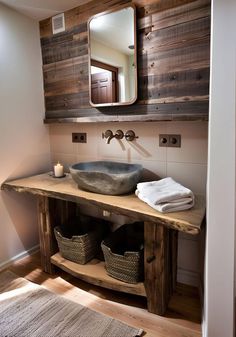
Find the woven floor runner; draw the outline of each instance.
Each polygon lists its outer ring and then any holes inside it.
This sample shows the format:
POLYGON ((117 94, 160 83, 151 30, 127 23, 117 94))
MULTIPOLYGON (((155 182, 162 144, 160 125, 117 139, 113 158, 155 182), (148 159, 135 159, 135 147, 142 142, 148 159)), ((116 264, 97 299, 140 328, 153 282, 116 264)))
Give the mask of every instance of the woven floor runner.
POLYGON ((9 271, 0 274, 0 337, 11 337, 133 337, 142 335, 142 330, 131 327, 119 321, 99 313, 51 292, 42 287, 17 276, 9 271))

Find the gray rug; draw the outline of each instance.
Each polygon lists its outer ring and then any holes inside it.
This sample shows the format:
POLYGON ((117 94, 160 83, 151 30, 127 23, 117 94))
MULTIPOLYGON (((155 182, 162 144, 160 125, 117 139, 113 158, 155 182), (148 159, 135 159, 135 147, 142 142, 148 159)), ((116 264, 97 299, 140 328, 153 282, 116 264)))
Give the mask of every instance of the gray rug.
POLYGON ((141 336, 142 330, 131 327, 119 321, 94 311, 76 303, 55 294, 47 290, 42 287, 17 276, 9 271, 0 274, 0 337, 11 337, 128 337, 141 336))

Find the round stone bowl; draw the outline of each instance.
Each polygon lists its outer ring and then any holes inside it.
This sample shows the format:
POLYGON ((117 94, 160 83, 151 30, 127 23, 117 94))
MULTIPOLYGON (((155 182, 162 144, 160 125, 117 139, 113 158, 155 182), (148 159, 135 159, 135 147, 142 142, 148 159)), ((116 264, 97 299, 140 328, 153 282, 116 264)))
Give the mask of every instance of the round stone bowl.
POLYGON ((119 195, 131 193, 135 190, 137 184, 140 180, 142 172, 142 165, 136 164, 123 163, 110 161, 93 161, 89 162, 83 162, 74 164, 69 167, 72 178, 77 183, 78 187, 84 190, 102 194, 111 195, 119 195))

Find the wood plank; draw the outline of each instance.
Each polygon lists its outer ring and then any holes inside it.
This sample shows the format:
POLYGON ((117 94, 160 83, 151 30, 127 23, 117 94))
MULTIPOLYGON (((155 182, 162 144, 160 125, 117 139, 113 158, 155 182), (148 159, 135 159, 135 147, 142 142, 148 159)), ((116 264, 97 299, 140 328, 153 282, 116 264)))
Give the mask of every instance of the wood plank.
POLYGON ((172 283, 172 291, 174 291, 176 290, 177 280, 177 273, 178 247, 178 231, 174 230, 171 230, 170 233, 170 242, 171 256, 170 261, 171 265, 172 283))
POLYGON ((188 2, 180 4, 176 7, 172 6, 171 8, 163 9, 161 11, 157 11, 149 13, 149 15, 145 15, 144 17, 140 17, 138 21, 138 28, 143 29, 147 32, 168 27, 191 21, 205 17, 210 16, 210 0, 195 0, 197 1, 188 2))
POLYGON ((154 75, 139 77, 139 86, 140 94, 143 94, 143 91, 154 89, 159 86, 160 87, 165 85, 167 86, 171 86, 169 85, 175 86, 177 82, 179 84, 177 85, 182 85, 186 83, 186 82, 193 83, 208 82, 209 80, 209 69, 207 66, 206 68, 198 69, 193 69, 185 71, 186 72, 181 71, 171 72, 171 71, 157 75, 154 75))
POLYGON ((67 220, 70 215, 75 215, 76 204, 66 201, 62 200, 58 200, 39 195, 41 196, 37 196, 38 214, 39 240, 40 244, 41 260, 41 265, 44 271, 52 275, 55 271, 54 267, 51 263, 50 257, 58 250, 57 243, 54 234, 54 227, 63 224, 67 220))
POLYGON ((28 192, 33 194, 65 200, 77 203, 84 202, 88 204, 95 205, 114 213, 126 215, 138 221, 150 221, 159 224, 168 228, 171 228, 191 234, 198 234, 201 228, 201 224, 205 214, 205 199, 203 196, 197 195, 195 199, 195 205, 191 210, 169 213, 160 213, 149 206, 140 200, 133 194, 118 196, 103 195, 80 190, 69 174, 64 178, 58 179, 52 178, 48 173, 6 182, 1 185, 1 188, 5 190, 15 190, 19 192, 28 192))
POLYGON ((185 120, 189 121, 194 120, 204 121, 208 120, 208 114, 209 104, 207 100, 202 101, 178 102, 167 103, 165 99, 165 104, 136 104, 127 106, 125 110, 120 107, 101 108, 99 109, 95 108, 67 109, 47 111, 45 122, 49 124, 54 122, 63 123, 103 122, 134 121, 156 121, 163 120, 167 121, 176 120, 185 120))
MULTIPOLYGON (((74 62, 74 59, 70 59, 65 61, 67 62, 66 66, 65 64, 61 65, 63 61, 61 62, 54 63, 51 69, 46 69, 45 65, 43 71, 44 75, 44 79, 46 84, 54 83, 60 81, 62 81, 62 79, 66 80, 70 80, 76 77, 77 78, 80 76, 88 76, 88 71, 87 62, 79 63, 74 62)), ((80 57, 76 58, 77 59, 80 57)))
MULTIPOLYGON (((198 97, 199 101, 205 97, 205 95, 208 100, 209 84, 209 68, 198 70, 191 70, 183 72, 171 72, 160 75, 145 76, 145 77, 139 79, 139 101, 144 101, 153 102, 153 99, 158 99, 159 101, 164 98, 168 103, 173 96, 174 100, 171 101, 179 101, 180 98, 181 101, 192 100, 193 97, 198 97)), ((155 103, 159 103, 156 100, 155 103)))
MULTIPOLYGON (((86 82, 88 82, 88 78, 85 78, 83 83, 82 79, 78 80, 74 79, 75 80, 68 80, 63 82, 63 86, 61 82, 51 84, 47 84, 45 87, 45 98, 48 97, 53 97, 56 101, 56 97, 62 95, 72 94, 76 94, 82 91, 85 91, 87 86, 86 87, 86 82)), ((51 106, 51 100, 50 103, 50 105, 48 99, 47 101, 47 106, 51 106)), ((85 105, 83 106, 87 106, 89 105, 85 105)))
POLYGON ((146 33, 138 34, 139 49, 148 50, 155 46, 161 50, 165 50, 182 47, 183 45, 187 46, 190 41, 194 41, 196 43, 202 40, 205 36, 209 38, 210 32, 210 16, 187 22, 177 25, 168 27, 154 31, 152 31, 147 34, 146 33))
POLYGON ((67 110, 74 109, 75 109, 79 107, 82 108, 88 108, 90 107, 89 102, 89 93, 86 89, 86 91, 82 92, 66 94, 60 94, 56 96, 49 96, 45 97, 45 103, 47 110, 47 111, 56 110, 69 109, 67 110))
POLYGON ((48 46, 42 49, 43 57, 43 64, 55 63, 56 62, 71 58, 72 57, 76 57, 83 56, 88 54, 88 47, 87 43, 81 44, 79 44, 76 40, 72 40, 72 41, 61 43, 57 43, 57 45, 53 46, 54 47, 48 46))
MULTIPOLYGON (((181 103, 189 101, 188 114, 192 113, 194 102, 207 101, 205 114, 208 115, 209 84, 208 80, 201 79, 194 81, 182 80, 174 80, 176 84, 170 83, 161 83, 155 87, 148 87, 147 90, 142 90, 142 94, 140 95, 137 104, 141 104, 145 106, 152 104, 181 103)), ((45 96, 45 103, 47 110, 46 118, 50 117, 50 112, 59 110, 59 111, 63 112, 63 117, 71 117, 68 112, 64 113, 63 111, 77 110, 79 112, 88 109, 87 112, 92 111, 97 116, 105 117, 107 114, 112 115, 111 111, 115 111, 111 107, 103 108, 98 108, 95 110, 90 110, 89 99, 89 93, 87 90, 86 82, 88 82, 87 76, 84 83, 80 77, 80 80, 65 81, 63 85, 49 85, 46 87, 48 91, 45 96), (65 86, 70 83, 70 87, 65 86)), ((117 115, 123 112, 127 114, 127 108, 125 112, 121 106, 116 109, 118 113, 117 115)), ((139 107, 132 107, 131 110, 139 110, 144 116, 144 110, 139 107)), ((172 111, 176 109, 173 104, 171 108, 172 111)), ((180 76, 184 78, 184 73, 180 76)), ((159 114, 156 110, 154 114, 159 114)), ((192 119, 197 119, 196 115, 192 119)))
POLYGON ((58 70, 69 67, 73 65, 80 65, 86 63, 87 63, 88 59, 86 54, 85 56, 80 56, 69 59, 64 60, 53 63, 43 65, 43 71, 46 73, 52 71, 58 70), (56 69, 57 68, 59 69, 56 69))
POLYGON ((169 243, 169 234, 167 229, 160 225, 146 222, 144 224, 144 236, 145 244, 144 257, 145 261, 144 265, 145 269, 144 271, 145 275, 145 282, 144 282, 147 295, 147 304, 149 312, 151 312, 159 315, 163 315, 166 311, 166 310, 170 296, 171 280, 170 266, 169 243))
MULTIPOLYGON (((158 1, 154 0, 134 0, 133 2, 139 7, 141 7, 139 13, 140 16, 146 16, 151 14, 154 13, 163 11, 180 6, 186 4, 193 2, 195 0, 163 0, 158 1)), ((207 0, 209 1, 211 0, 207 0)))
MULTIPOLYGON (((209 99, 207 94, 209 90, 209 68, 204 69, 187 71, 185 72, 171 72, 160 75, 152 75, 140 77, 139 82, 139 101, 144 104, 144 102, 149 103, 163 103, 163 96, 165 102, 174 102, 190 100, 194 97, 199 101, 202 99, 209 99), (158 97, 158 100, 154 101, 152 100, 158 97)), ((54 75, 50 73, 51 80, 44 79, 48 82, 45 85, 45 96, 53 96, 57 95, 60 97, 55 97, 51 99, 46 99, 46 105, 49 112, 52 105, 55 110, 56 105, 59 110, 65 106, 70 110, 78 106, 88 106, 86 96, 88 100, 88 92, 82 94, 83 90, 87 90, 88 79, 85 68, 80 67, 82 74, 81 74, 69 81, 65 75, 64 82, 60 81, 60 77, 63 78, 64 72, 59 75, 57 74, 58 70, 55 70, 54 75), (78 95, 65 95, 71 93, 78 93, 78 95), (80 103, 80 97, 81 95, 82 103, 80 103)), ((72 72, 68 77, 73 76, 72 72)))
POLYGON ((203 113, 198 115, 194 115, 190 113, 188 114, 177 114, 170 117, 169 115, 163 114, 148 115, 144 115, 140 117, 140 115, 131 115, 133 116, 126 115, 122 115, 118 117, 116 116, 104 116, 104 115, 77 117, 64 117, 60 118, 60 117, 45 118, 44 121, 45 124, 66 124, 89 123, 113 122, 137 122, 137 120, 140 122, 146 122, 169 121, 208 121, 208 114, 203 113))
POLYGON ((166 114, 158 114, 152 115, 152 114, 140 116, 141 115, 120 115, 119 117, 115 116, 106 116, 102 115, 92 116, 88 116, 68 117, 56 117, 54 116, 50 118, 45 118, 44 121, 45 124, 55 124, 53 123, 62 124, 86 123, 111 122, 136 122, 138 118, 141 123, 141 121, 146 122, 169 121, 208 121, 208 115, 204 113, 196 115, 192 115, 190 111, 189 115, 185 114, 168 115, 166 114))
MULTIPOLYGON (((83 116, 64 118, 56 117, 48 118, 44 119, 44 123, 47 124, 56 124, 54 123, 63 124, 83 123, 116 122, 133 122, 137 121, 137 119, 140 121, 146 122, 157 121, 167 121, 174 120, 174 119, 165 114, 161 115, 162 114, 156 115, 150 115, 142 116, 142 118, 141 119, 139 115, 127 116, 109 116, 101 115, 97 114, 96 116, 83 116)), ((188 120, 188 121, 192 120, 196 121, 197 120, 201 121, 204 120, 204 118, 199 117, 198 119, 191 115, 186 119, 184 118, 187 116, 180 116, 180 120, 188 120)), ((206 117, 205 119, 206 121, 208 117, 206 117)), ((175 119, 178 120, 176 117, 175 119)))
POLYGON ((44 83, 45 96, 54 96, 60 94, 75 93, 81 91, 87 91, 89 78, 88 77, 88 59, 86 55, 60 61, 55 63, 47 64, 43 66, 44 83))
POLYGON ((96 259, 91 260, 91 261, 84 265, 81 265, 65 259, 58 253, 51 257, 51 262, 58 267, 74 276, 79 278, 87 282, 103 287, 114 290, 142 296, 146 296, 144 285, 142 282, 136 284, 126 283, 115 279, 109 276, 106 272, 105 263, 96 259))
MULTIPOLYGON (((142 104, 150 104, 148 103, 155 104, 160 104, 173 103, 190 101, 193 96, 185 95, 187 96, 174 97, 176 96, 171 96, 159 98, 152 98, 148 100, 143 100, 139 102, 142 104)), ((208 103, 209 96, 207 95, 203 96, 194 96, 195 99, 199 99, 199 102, 203 101, 207 101, 208 103)))
POLYGON ((54 273, 54 269, 52 265, 51 264, 50 259, 51 255, 56 251, 54 251, 55 247, 53 244, 52 237, 52 229, 50 221, 49 206, 49 200, 47 197, 43 196, 37 196, 38 212, 39 235, 39 239, 41 256, 41 264, 44 271, 49 273, 52 274, 54 273))
POLYGON ((187 71, 197 69, 201 70, 203 68, 209 67, 210 61, 209 57, 210 55, 210 40, 208 36, 201 38, 198 42, 190 41, 183 43, 175 48, 169 48, 163 45, 152 45, 148 50, 142 49, 139 50, 138 61, 139 72, 138 73, 139 77, 147 75, 163 74, 174 71, 187 71))

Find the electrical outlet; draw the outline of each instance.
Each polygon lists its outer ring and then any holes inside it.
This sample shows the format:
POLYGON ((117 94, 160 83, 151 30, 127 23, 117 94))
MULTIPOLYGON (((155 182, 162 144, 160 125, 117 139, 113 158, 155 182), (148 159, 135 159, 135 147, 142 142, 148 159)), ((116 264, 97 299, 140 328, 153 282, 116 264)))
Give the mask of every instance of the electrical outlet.
POLYGON ((72 142, 75 143, 87 143, 87 134, 85 133, 72 133, 72 142))
POLYGON ((181 147, 181 135, 171 134, 159 134, 159 146, 162 147, 181 147))
POLYGON ((167 146, 172 147, 181 147, 181 135, 178 135, 173 134, 169 135, 169 145, 167 146))
POLYGON ((159 134, 159 146, 162 147, 167 147, 168 145, 168 139, 169 141, 168 136, 167 134, 159 134))

